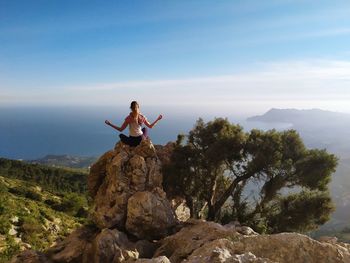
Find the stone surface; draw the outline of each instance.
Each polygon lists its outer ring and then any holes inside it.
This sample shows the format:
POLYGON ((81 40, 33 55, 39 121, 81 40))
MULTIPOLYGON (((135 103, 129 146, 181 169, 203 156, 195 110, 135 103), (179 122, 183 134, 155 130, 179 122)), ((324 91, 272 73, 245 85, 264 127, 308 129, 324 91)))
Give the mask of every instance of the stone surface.
POLYGON ((182 262, 191 263, 220 263, 224 262, 229 263, 273 263, 271 260, 264 258, 257 257, 250 252, 246 252, 242 254, 235 254, 235 247, 233 242, 227 239, 217 239, 213 241, 208 243, 207 243, 193 251, 193 253, 185 260, 182 262))
MULTIPOLYGON (((55 262, 76 262, 91 263, 89 262, 100 263, 111 262, 116 263, 139 258, 140 254, 137 249, 140 245, 130 241, 126 234, 116 229, 104 229, 100 230, 97 228, 82 227, 73 232, 65 239, 47 250, 46 253, 47 258, 55 262)), ((142 254, 146 254, 143 250, 142 254)))
MULTIPOLYGON (((116 144, 114 150, 106 153, 92 166, 88 180, 89 189, 90 195, 94 197, 94 202, 90 213, 90 217, 100 229, 107 228, 117 227, 124 230, 127 217, 128 201, 130 197, 139 192, 151 192, 155 189, 162 189, 162 181, 161 164, 154 147, 150 140, 143 140, 139 146, 135 147, 128 146, 120 142, 116 144)), ((171 208, 167 203, 165 193, 157 197, 157 202, 152 204, 156 204, 161 201, 162 209, 167 209, 166 214, 169 215, 172 213, 171 208)), ((169 225, 173 224, 173 218, 167 217, 169 220, 169 224, 164 224, 165 228, 169 225)), ((158 209, 152 208, 151 212, 158 213, 158 209)), ((152 218, 157 218, 157 215, 153 215, 152 218)), ((135 234, 135 230, 131 233, 135 234)), ((144 236, 142 234, 136 236, 144 236)))
POLYGON ((140 259, 133 261, 129 260, 131 261, 126 261, 126 263, 135 263, 133 262, 138 263, 171 263, 168 258, 164 256, 160 256, 160 257, 149 259, 140 259))
POLYGON ((134 245, 130 242, 125 234, 121 232, 116 229, 110 230, 112 229, 103 229, 96 237, 93 241, 92 244, 90 253, 93 257, 89 257, 91 261, 96 263, 111 262, 122 262, 128 259, 136 259, 139 257, 139 253, 135 250, 134 245))
POLYGON ((293 233, 282 233, 270 235, 259 235, 248 230, 246 235, 240 234, 235 230, 235 226, 223 226, 214 223, 189 220, 189 224, 183 228, 177 233, 161 240, 161 245, 156 251, 154 256, 166 255, 172 263, 183 262, 267 262, 294 263, 346 263, 350 262, 350 244, 339 243, 320 242, 301 234, 293 233))
POLYGON ((24 251, 23 251, 19 254, 15 256, 11 259, 10 263, 54 263, 48 259, 43 253, 32 250, 26 250, 24 251))
POLYGON ((50 259, 54 262, 88 262, 87 259, 88 258, 87 253, 90 249, 91 243, 94 239, 99 231, 94 227, 83 226, 79 228, 74 231, 66 238, 52 247, 47 250, 46 253, 50 259))
POLYGON ((114 153, 114 151, 113 150, 105 153, 92 165, 90 169, 90 173, 87 182, 88 192, 91 197, 94 198, 106 175, 106 164, 110 162, 113 157, 114 153))
POLYGON ((166 198, 163 190, 159 188, 155 188, 152 192, 136 192, 128 201, 128 208, 126 226, 127 231, 139 238, 148 240, 159 239, 169 234, 172 227, 176 225, 177 223, 174 212, 173 212, 169 202, 166 198))
POLYGON ((152 242, 147 240, 138 240, 134 245, 136 250, 138 251, 140 259, 141 258, 152 258, 154 253, 158 247, 158 245, 156 242, 152 242))
POLYGON ((189 257, 193 251, 199 248, 205 244, 214 240, 230 236, 234 237, 240 235, 234 230, 226 228, 219 224, 212 222, 208 222, 200 220, 195 220, 191 219, 186 222, 185 228, 184 226, 180 231, 173 235, 165 238, 160 241, 161 245, 156 251, 154 256, 167 256, 172 263, 180 262, 185 259, 189 257))
POLYGON ((184 198, 177 196, 178 197, 173 197, 171 200, 171 204, 176 216, 179 221, 183 222, 187 221, 190 217, 190 210, 186 204, 186 202, 184 198))
POLYGON ((301 263, 305 262, 312 263, 331 263, 350 262, 350 254, 348 249, 340 244, 333 244, 320 242, 301 234, 295 233, 278 233, 280 234, 268 235, 244 236, 243 238, 235 242, 234 243, 237 252, 243 253, 248 251, 259 257, 265 257, 278 262, 285 263, 301 263))

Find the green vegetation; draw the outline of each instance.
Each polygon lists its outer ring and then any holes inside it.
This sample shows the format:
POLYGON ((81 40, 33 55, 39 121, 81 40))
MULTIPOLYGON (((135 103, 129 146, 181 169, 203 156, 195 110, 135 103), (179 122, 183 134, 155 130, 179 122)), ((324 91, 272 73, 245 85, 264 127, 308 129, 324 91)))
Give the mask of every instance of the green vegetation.
POLYGON ((169 194, 183 196, 189 205, 192 217, 203 217, 209 220, 219 221, 223 223, 233 220, 237 220, 252 227, 261 233, 272 233, 284 231, 291 231, 306 232, 314 229, 329 220, 330 213, 334 210, 328 189, 328 185, 331 179, 331 175, 335 170, 338 160, 334 155, 328 153, 323 149, 306 149, 298 133, 294 129, 280 132, 273 129, 265 132, 255 128, 246 134, 241 126, 229 123, 227 119, 218 118, 206 123, 200 118, 187 136, 179 135, 172 155, 170 164, 164 167, 164 187, 169 194))
POLYGON ((0 176, 11 178, 20 179, 28 182, 32 182, 48 190, 59 192, 67 192, 86 193, 86 187, 87 171, 80 169, 78 170, 70 168, 55 168, 37 164, 28 164, 21 161, 10 160, 4 158, 0 158, 0 176))
POLYGON ((41 251, 49 247, 54 242, 65 237, 73 230, 82 224, 89 223, 87 218, 88 202, 85 190, 86 186, 86 178, 87 174, 71 169, 63 169, 47 167, 35 164, 27 164, 22 162, 0 158, 0 262, 8 262, 20 249, 29 245, 33 249, 41 251))

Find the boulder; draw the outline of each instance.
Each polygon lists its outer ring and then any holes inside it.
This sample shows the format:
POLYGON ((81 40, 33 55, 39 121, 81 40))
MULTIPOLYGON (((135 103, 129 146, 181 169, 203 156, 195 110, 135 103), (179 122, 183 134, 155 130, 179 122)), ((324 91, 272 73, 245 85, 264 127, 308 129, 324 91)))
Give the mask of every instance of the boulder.
MULTIPOLYGON (((47 258, 53 262, 74 262, 91 263, 89 262, 100 263, 111 262, 116 263, 139 258, 140 253, 136 249, 142 247, 129 240, 126 234, 116 229, 104 229, 100 230, 97 228, 84 226, 78 229, 73 232, 65 239, 49 249, 45 253, 47 258)), ((141 252, 145 255, 144 251, 141 252)))
POLYGON ((229 237, 227 236, 235 237, 241 235, 234 230, 225 227, 217 223, 211 222, 207 222, 203 220, 197 220, 191 219, 186 221, 183 228, 178 232, 171 236, 167 237, 160 241, 160 247, 156 251, 154 257, 161 256, 167 256, 172 263, 177 263, 189 257, 193 251, 201 247, 205 244, 214 240, 229 237))
MULTIPOLYGON (((142 207, 135 211, 135 205, 141 203, 136 201, 136 197, 144 196, 146 194, 136 194, 139 192, 145 193, 146 192, 150 193, 155 189, 160 189, 162 192, 162 181, 161 164, 154 147, 150 140, 143 140, 139 146, 135 147, 131 147, 120 142, 116 144, 114 150, 106 153, 92 166, 88 179, 90 195, 92 195, 96 192, 90 214, 90 218, 100 229, 116 227, 123 230, 127 220, 129 198, 134 197, 130 203, 133 211, 128 213, 132 216, 128 221, 130 227, 133 223, 135 217, 139 218, 140 216, 134 214, 134 212, 142 211, 142 207)), ((159 214, 160 224, 157 229, 161 226, 167 227, 174 224, 173 212, 164 193, 150 198, 151 202, 146 204, 150 205, 155 204, 155 208, 148 207, 148 210, 158 214, 158 203, 161 202, 161 208, 165 210, 166 218, 159 214), (161 220, 170 220, 166 223, 161 220)), ((132 227, 128 229, 134 229, 131 233, 139 237, 143 237, 145 235, 135 233, 135 228, 132 227)), ((152 218, 156 219, 158 215, 153 215, 152 218)), ((160 233, 167 232, 164 228, 160 233)), ((155 229, 153 224, 149 229, 155 229)), ((149 221, 146 218, 144 222, 149 221)), ((148 197, 153 195, 147 194, 148 197)))
POLYGON ((45 254, 42 253, 37 251, 31 250, 24 250, 19 254, 15 255, 11 260, 10 263, 54 263, 46 257, 45 254))
POLYGON ((92 165, 90 169, 90 173, 87 182, 87 186, 89 195, 93 198, 94 198, 106 175, 106 164, 110 162, 114 155, 114 151, 112 150, 105 153, 92 165))
POLYGON ((186 204, 186 200, 183 198, 179 196, 176 196, 171 199, 171 204, 176 216, 179 221, 183 222, 187 221, 190 217, 190 211, 189 207, 186 204))
POLYGON ((257 234, 249 228, 240 229, 242 233, 246 233, 247 235, 237 232, 234 225, 221 226, 220 224, 190 219, 187 223, 179 232, 160 241, 161 245, 156 251, 154 256, 167 256, 172 263, 185 262, 268 262, 291 263, 345 263, 350 262, 350 244, 339 243, 319 242, 305 235, 294 233, 283 233, 267 235, 261 235, 257 234))
POLYGON ((91 248, 91 243, 95 238, 99 231, 98 229, 92 226, 84 226, 79 228, 74 231, 67 237, 62 241, 50 248, 46 252, 47 256, 54 262, 87 262, 88 258, 90 258, 89 252, 91 248))
POLYGON ((165 192, 161 188, 156 188, 151 192, 146 191, 142 192, 138 192, 129 198, 128 203, 126 227, 126 230, 130 233, 141 239, 149 239, 147 240, 159 239, 171 233, 171 228, 177 224, 174 212, 173 212, 169 202, 166 198, 165 192))
POLYGON ((273 263, 276 261, 272 261, 266 258, 256 257, 252 252, 246 252, 242 254, 237 254, 235 251, 235 247, 233 242, 227 239, 217 239, 208 243, 207 243, 193 251, 191 255, 185 260, 182 262, 191 263, 195 263, 199 262, 204 263, 224 263, 222 262, 231 263, 273 263))
POLYGON ((128 259, 138 259, 139 255, 138 251, 136 251, 134 244, 130 242, 125 233, 121 232, 116 229, 103 229, 96 237, 92 243, 89 259, 96 263, 113 262, 122 262, 128 259))
POLYGON ((305 235, 294 233, 277 233, 279 234, 246 236, 234 242, 235 250, 239 253, 250 252, 259 257, 265 257, 277 262, 286 263, 301 263, 305 262, 312 263, 341 263, 350 262, 350 254, 349 249, 338 244, 334 244, 317 241, 305 235))

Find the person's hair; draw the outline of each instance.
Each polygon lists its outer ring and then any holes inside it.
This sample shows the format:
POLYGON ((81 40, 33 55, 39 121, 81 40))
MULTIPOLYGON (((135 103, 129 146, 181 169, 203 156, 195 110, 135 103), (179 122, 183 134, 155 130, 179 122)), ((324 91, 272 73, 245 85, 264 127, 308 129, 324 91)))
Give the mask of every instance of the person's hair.
POLYGON ((131 111, 132 110, 136 107, 136 105, 140 106, 139 105, 137 101, 132 101, 130 107, 131 111))

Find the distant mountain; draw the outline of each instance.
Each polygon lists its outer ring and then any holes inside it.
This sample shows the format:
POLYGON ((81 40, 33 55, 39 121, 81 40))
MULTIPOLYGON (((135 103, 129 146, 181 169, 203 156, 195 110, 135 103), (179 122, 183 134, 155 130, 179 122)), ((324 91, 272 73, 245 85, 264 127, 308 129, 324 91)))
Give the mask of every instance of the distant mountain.
POLYGON ((32 160, 28 160, 25 162, 36 164, 34 163, 41 164, 56 167, 61 167, 82 168, 87 168, 91 166, 97 159, 97 157, 83 157, 79 156, 63 155, 46 155, 46 156, 40 159, 32 160))
POLYGON ((280 109, 272 108, 263 115, 247 118, 247 121, 255 121, 273 123, 280 123, 282 122, 292 124, 291 128, 297 130, 302 137, 306 145, 311 148, 324 148, 342 158, 350 158, 350 138, 349 134, 350 126, 350 114, 337 112, 327 111, 319 109, 308 109, 304 110, 290 109, 280 109))
POLYGON ((339 125, 345 123, 350 124, 350 114, 345 113, 335 112, 318 109, 304 109, 300 110, 296 109, 282 109, 272 108, 264 114, 247 118, 247 121, 277 122, 284 122, 296 124, 304 123, 313 124, 313 125, 318 124, 326 125, 330 123, 338 123, 339 125), (314 122, 310 123, 310 121, 311 120, 314 122))

